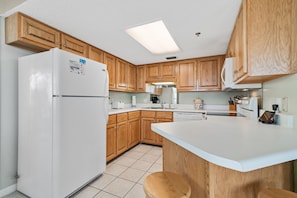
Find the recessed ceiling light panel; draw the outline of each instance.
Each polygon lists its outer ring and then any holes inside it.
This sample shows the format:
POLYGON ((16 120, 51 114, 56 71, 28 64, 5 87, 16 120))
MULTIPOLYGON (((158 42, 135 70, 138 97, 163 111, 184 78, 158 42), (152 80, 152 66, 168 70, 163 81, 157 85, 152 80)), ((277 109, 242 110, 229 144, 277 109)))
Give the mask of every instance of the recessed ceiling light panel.
POLYGON ((152 53, 155 54, 163 54, 176 52, 180 51, 179 47, 178 47, 162 20, 158 21, 127 29, 126 32, 133 38, 137 41, 152 53))

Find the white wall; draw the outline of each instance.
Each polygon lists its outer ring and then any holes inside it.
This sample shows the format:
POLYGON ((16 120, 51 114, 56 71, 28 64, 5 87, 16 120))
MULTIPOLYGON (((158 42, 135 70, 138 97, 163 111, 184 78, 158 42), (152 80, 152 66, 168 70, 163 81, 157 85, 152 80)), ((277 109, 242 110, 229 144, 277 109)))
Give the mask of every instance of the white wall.
POLYGON ((296 129, 297 127, 297 74, 293 74, 293 75, 286 76, 272 81, 267 82, 263 84, 264 89, 263 90, 263 108, 266 110, 272 110, 272 109, 271 105, 277 103, 277 98, 288 97, 288 112, 286 113, 294 115, 294 125, 296 129))
POLYGON ((17 100, 18 96, 17 91, 18 86, 17 85, 18 81, 17 77, 18 73, 17 64, 17 58, 24 55, 31 54, 32 52, 11 46, 5 45, 4 18, 0 16, 0 36, 1 34, 0 43, 0 191, 16 183, 15 175, 17 170, 17 132, 18 128, 17 109, 17 100))

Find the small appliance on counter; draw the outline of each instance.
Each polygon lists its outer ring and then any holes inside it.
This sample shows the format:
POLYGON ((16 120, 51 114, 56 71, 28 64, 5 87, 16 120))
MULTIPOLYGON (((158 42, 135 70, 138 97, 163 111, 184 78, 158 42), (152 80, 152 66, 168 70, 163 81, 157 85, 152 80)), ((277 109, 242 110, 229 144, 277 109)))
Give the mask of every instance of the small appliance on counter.
POLYGON ((112 108, 115 109, 121 109, 125 107, 125 103, 120 101, 116 102, 113 102, 112 104, 112 108))
POLYGON ((136 96, 132 96, 132 107, 136 107, 136 96))
POLYGON ((159 96, 153 95, 152 94, 151 99, 152 103, 153 103, 155 104, 160 103, 159 96))
POLYGON ((194 109, 198 110, 202 110, 203 108, 203 106, 204 100, 200 98, 197 98, 193 100, 194 104, 194 109))

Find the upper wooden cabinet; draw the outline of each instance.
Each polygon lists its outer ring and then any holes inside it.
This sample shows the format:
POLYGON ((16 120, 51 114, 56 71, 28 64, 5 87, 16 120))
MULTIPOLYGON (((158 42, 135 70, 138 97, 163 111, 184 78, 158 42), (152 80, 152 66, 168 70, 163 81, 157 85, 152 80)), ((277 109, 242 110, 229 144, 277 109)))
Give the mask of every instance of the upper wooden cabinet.
POLYGON ((216 91, 221 90, 221 79, 220 75, 221 71, 223 58, 225 56, 213 56, 215 57, 211 57, 198 59, 197 64, 197 72, 198 90, 201 91, 216 91))
POLYGON ((150 64, 146 65, 146 80, 149 81, 154 81, 160 79, 161 77, 160 64, 150 64))
POLYGON ((107 68, 109 76, 109 89, 112 90, 116 90, 116 57, 110 54, 106 53, 104 53, 104 62, 107 66, 107 68))
POLYGON ((244 0, 236 22, 236 23, 229 45, 227 52, 227 57, 236 57, 236 64, 234 68, 233 77, 236 82, 241 83, 250 83, 263 82, 280 77, 281 76, 297 72, 297 2, 289 0, 244 0))
POLYGON ((131 92, 136 90, 136 67, 134 65, 130 64, 128 64, 127 74, 128 76, 128 91, 132 91, 131 92))
POLYGON ((197 87, 196 74, 196 67, 197 63, 196 59, 190 59, 192 60, 179 61, 177 64, 177 87, 178 91, 195 91, 197 87))
POLYGON ((149 82, 168 81, 176 81, 176 62, 168 62, 164 63, 150 64, 146 65, 146 81, 149 82))
POLYGON ((88 51, 88 58, 89 58, 98 62, 104 63, 104 52, 101 50, 92 46, 89 46, 88 51))
POLYGON ((87 57, 88 55, 88 44, 73 37, 69 35, 62 33, 61 36, 61 49, 74 53, 81 56, 87 57))
POLYGON ((5 18, 6 27, 5 32, 5 36, 6 44, 8 44, 39 52, 47 50, 56 47, 60 47, 60 32, 57 30, 48 26, 47 25, 21 13, 16 13, 5 18))
POLYGON ((122 91, 127 91, 128 89, 128 74, 127 76, 128 68, 128 64, 127 62, 117 58, 116 63, 116 89, 122 91))
POLYGON ((146 69, 145 65, 139 65, 141 66, 136 66, 137 74, 136 73, 137 84, 136 82, 137 86, 137 92, 144 92, 146 91, 146 87, 145 83, 146 79, 146 69))

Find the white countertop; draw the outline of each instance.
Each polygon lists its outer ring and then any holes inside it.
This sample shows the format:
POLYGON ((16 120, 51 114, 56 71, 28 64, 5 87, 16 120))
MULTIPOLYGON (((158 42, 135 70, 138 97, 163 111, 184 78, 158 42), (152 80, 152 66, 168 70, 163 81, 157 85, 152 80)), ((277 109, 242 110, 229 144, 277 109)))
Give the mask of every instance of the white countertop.
POLYGON ((215 116, 208 116, 207 120, 164 123, 158 123, 152 124, 152 130, 189 151, 206 160, 217 165, 242 172, 246 172, 285 162, 297 159, 297 130, 295 129, 284 128, 279 126, 263 124, 256 121, 241 117, 215 116))
POLYGON ((196 110, 193 108, 184 108, 182 107, 170 109, 169 108, 163 109, 152 109, 144 107, 125 107, 127 108, 119 109, 110 109, 109 111, 109 115, 123 113, 128 112, 141 110, 156 111, 161 111, 178 112, 193 112, 198 113, 205 112, 221 114, 228 113, 236 113, 236 111, 231 111, 227 109, 210 109, 200 110, 196 110))

